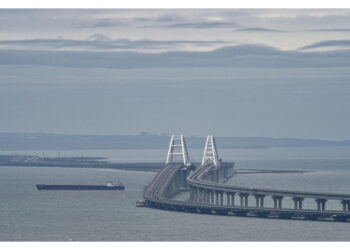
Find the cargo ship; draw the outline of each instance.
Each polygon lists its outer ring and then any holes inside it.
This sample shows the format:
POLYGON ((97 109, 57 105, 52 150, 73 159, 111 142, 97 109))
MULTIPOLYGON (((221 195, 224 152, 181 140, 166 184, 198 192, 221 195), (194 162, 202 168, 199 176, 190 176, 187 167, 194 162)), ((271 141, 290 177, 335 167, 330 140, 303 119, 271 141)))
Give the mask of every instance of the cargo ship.
POLYGON ((55 185, 37 184, 36 186, 38 190, 124 190, 125 188, 123 184, 119 182, 116 184, 112 182, 108 181, 106 185, 55 185))

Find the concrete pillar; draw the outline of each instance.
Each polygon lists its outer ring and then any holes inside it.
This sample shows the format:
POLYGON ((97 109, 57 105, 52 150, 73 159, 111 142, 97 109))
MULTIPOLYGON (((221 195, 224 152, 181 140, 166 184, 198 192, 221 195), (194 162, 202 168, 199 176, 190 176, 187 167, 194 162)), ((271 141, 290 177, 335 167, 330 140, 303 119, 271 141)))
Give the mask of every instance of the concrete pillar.
POLYGON ((326 207, 325 205, 327 201, 326 199, 315 199, 315 200, 317 204, 317 210, 324 211, 325 211, 326 207))
POLYGON ((188 187, 187 182, 187 180, 188 170, 184 170, 183 172, 182 179, 182 183, 183 181, 182 185, 185 189, 186 188, 188 187))
POLYGON ((198 202, 197 199, 197 188, 196 187, 192 187, 193 193, 193 201, 194 203, 198 202))
POLYGON ((248 207, 248 200, 249 194, 247 193, 240 193, 239 196, 240 196, 241 206, 244 207, 248 207))
POLYGON ((273 199, 274 204, 274 208, 277 209, 278 207, 278 200, 277 199, 273 199))
POLYGON ((293 199, 294 203, 294 209, 298 209, 298 201, 293 199))
POLYGON ((221 191, 220 194, 220 205, 223 205, 223 196, 224 192, 221 191))
POLYGON ((231 193, 231 206, 234 206, 235 202, 234 200, 235 198, 235 193, 231 193))
POLYGON ((284 198, 283 196, 275 195, 273 197, 272 195, 273 202, 274 200, 274 208, 277 209, 282 209, 282 199, 284 198))
POLYGON ((196 191, 196 199, 197 203, 200 203, 200 190, 197 186, 196 191))
POLYGON ((254 195, 256 199, 256 207, 260 208, 264 207, 264 199, 265 195, 257 194, 255 195, 254 195))
POLYGON ((219 191, 215 191, 216 205, 220 204, 219 203, 219 191))
POLYGON ((230 193, 226 192, 225 192, 227 200, 227 201, 226 205, 229 206, 230 204, 230 197, 231 199, 230 195, 231 197, 230 193))
POLYGON ((197 196, 197 202, 200 203, 201 201, 201 195, 200 188, 197 187, 197 192, 196 190, 197 196))
POLYGON ((346 202, 347 201, 343 200, 341 202, 343 209, 343 211, 346 211, 347 210, 346 206, 346 202))
POLYGON ((293 198, 294 204, 294 209, 296 209, 301 210, 302 208, 302 203, 304 199, 305 198, 299 197, 295 197, 293 198))
POLYGON ((203 203, 204 197, 204 193, 202 188, 199 188, 199 203, 203 203))
POLYGON ((189 197, 190 202, 193 202, 193 189, 194 188, 190 187, 190 199, 189 197))
POLYGON ((348 200, 342 200, 341 202, 343 206, 343 211, 348 212, 350 211, 350 201, 348 200))

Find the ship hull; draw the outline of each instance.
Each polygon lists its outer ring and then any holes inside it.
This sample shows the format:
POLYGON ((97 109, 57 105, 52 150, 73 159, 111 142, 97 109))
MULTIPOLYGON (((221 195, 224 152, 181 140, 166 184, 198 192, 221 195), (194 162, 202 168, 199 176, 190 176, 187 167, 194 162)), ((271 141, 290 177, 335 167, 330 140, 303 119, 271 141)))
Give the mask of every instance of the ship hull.
POLYGON ((38 190, 124 190, 124 186, 111 186, 93 185, 50 185, 38 184, 36 186, 38 190))

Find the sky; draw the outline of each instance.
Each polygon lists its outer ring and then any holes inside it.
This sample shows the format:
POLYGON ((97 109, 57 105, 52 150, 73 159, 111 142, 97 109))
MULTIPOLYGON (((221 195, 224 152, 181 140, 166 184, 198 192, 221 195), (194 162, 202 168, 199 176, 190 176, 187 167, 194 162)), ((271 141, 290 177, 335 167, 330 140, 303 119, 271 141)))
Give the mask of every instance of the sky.
POLYGON ((132 135, 144 132, 203 136, 210 134, 221 136, 245 136, 310 138, 340 140, 350 139, 350 82, 350 9, 19 9, 0 9, 0 132, 33 132, 83 134, 111 134, 132 135))

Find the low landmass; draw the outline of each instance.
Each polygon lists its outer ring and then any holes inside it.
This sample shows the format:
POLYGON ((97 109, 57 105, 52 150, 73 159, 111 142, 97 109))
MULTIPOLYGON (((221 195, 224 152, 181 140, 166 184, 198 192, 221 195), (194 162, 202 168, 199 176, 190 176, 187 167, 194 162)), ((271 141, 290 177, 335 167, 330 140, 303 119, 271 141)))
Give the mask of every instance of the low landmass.
POLYGON ((165 163, 116 163, 108 162, 107 158, 99 157, 42 157, 31 155, 25 155, 17 154, 15 155, 0 155, 0 166, 35 167, 56 167, 79 168, 88 168, 113 169, 133 171, 158 171, 165 163))

